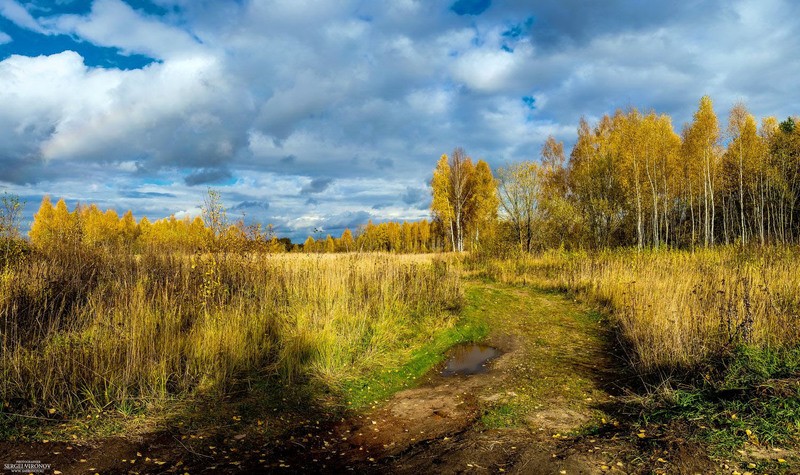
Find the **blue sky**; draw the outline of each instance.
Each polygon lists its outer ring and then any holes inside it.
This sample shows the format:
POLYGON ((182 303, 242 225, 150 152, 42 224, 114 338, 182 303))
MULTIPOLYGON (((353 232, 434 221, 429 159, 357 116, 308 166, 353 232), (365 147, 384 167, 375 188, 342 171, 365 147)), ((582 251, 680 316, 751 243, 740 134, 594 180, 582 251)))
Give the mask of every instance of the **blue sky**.
POLYGON ((275 224, 280 234, 300 239, 316 228, 335 234, 369 220, 427 218, 429 176, 438 157, 458 146, 495 167, 537 157, 548 134, 571 145, 580 116, 593 120, 628 105, 671 114, 677 130, 690 119, 701 95, 710 94, 723 124, 732 105, 741 99, 757 117, 796 115, 799 109, 797 92, 800 3, 788 1, 706 2, 459 0, 230 0, 0 0, 0 189, 23 196, 28 221, 44 194, 133 212, 151 219, 197 214, 208 186, 219 189, 232 214, 275 224))

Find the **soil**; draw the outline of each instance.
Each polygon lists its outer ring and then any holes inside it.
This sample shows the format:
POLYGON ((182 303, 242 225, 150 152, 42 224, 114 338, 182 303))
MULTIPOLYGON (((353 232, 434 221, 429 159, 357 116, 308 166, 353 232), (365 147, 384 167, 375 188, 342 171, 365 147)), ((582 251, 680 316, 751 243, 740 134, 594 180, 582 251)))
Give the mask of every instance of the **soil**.
POLYGON ((484 314, 492 331, 485 343, 501 353, 487 363, 488 371, 477 374, 442 376, 444 364, 434 369, 415 387, 403 391, 365 411, 353 412, 337 420, 313 419, 294 422, 289 429, 273 432, 235 426, 189 430, 177 424, 141 435, 60 442, 0 442, 0 463, 12 463, 18 460, 38 460, 65 474, 108 473, 112 474, 213 473, 444 473, 595 474, 606 473, 715 473, 724 471, 699 446, 684 439, 679 427, 639 427, 637 417, 626 416, 622 401, 628 378, 613 346, 613 339, 601 317, 562 295, 503 285, 469 282, 467 311, 484 314))

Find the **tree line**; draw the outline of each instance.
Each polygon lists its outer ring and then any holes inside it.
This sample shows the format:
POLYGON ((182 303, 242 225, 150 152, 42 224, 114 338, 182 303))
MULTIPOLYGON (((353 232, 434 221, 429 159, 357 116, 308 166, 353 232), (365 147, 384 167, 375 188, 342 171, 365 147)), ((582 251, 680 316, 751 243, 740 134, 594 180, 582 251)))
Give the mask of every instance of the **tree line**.
POLYGON ((120 216, 112 209, 102 211, 95 204, 85 205, 78 204, 71 212, 62 198, 54 206, 49 196, 44 197, 33 221, 29 234, 31 244, 37 249, 47 252, 60 252, 80 246, 85 248, 115 250, 128 249, 138 253, 152 248, 163 252, 240 251, 284 252, 292 246, 288 239, 280 239, 274 235, 271 226, 264 227, 259 224, 247 225, 242 220, 228 224, 217 193, 210 190, 211 200, 206 202, 212 207, 204 206, 202 216, 178 219, 174 215, 151 222, 146 216, 137 222, 130 210, 120 216))
POLYGON ((382 252, 409 253, 425 253, 443 250, 441 235, 435 224, 427 220, 397 222, 393 221, 373 223, 370 219, 366 224, 358 226, 354 234, 349 228, 345 228, 340 237, 336 238, 329 234, 324 238, 316 239, 310 235, 301 246, 297 246, 296 250, 311 253, 354 252, 382 252))
MULTIPOLYGON (((177 218, 173 215, 153 222, 144 217, 137 221, 130 210, 121 216, 113 209, 102 210, 94 204, 84 205, 78 204, 71 211, 62 198, 54 204, 49 196, 44 196, 29 232, 30 243, 37 249, 48 252, 63 252, 76 247, 112 250, 128 249, 137 252, 156 250, 163 252, 258 252, 271 253, 294 252, 318 253, 331 252, 367 252, 380 251, 404 253, 417 253, 441 250, 443 246, 435 225, 431 221, 367 223, 358 227, 354 233, 347 227, 338 239, 328 235, 323 239, 316 240, 310 235, 303 244, 293 244, 289 238, 279 238, 271 225, 245 224, 243 218, 230 224, 218 191, 209 190, 200 216, 177 218)), ((9 218, 0 220, 0 235, 8 228, 9 237, 19 238, 18 225, 11 225, 11 212, 0 214, 9 218)), ((5 198, 15 211, 20 202, 5 198)), ((5 239, 4 243, 11 243, 13 239, 5 239)))
MULTIPOLYGON (((471 168, 469 159, 459 158, 464 152, 457 148, 451 157, 443 156, 434 173, 432 215, 445 224, 445 233, 454 236, 459 228, 475 230, 470 245, 479 245, 477 230, 498 237, 491 244, 497 247, 514 247, 527 252, 549 248, 600 248, 631 246, 641 249, 662 247, 689 248, 719 244, 795 244, 800 236, 800 130, 792 117, 780 122, 770 116, 758 123, 742 103, 736 104, 729 113, 726 127, 721 127, 709 96, 702 97, 692 120, 677 134, 668 115, 630 109, 602 117, 594 126, 581 118, 574 147, 567 158, 562 144, 550 136, 542 147, 540 159, 516 163, 497 169, 493 188, 482 185, 490 178, 478 177, 477 167, 471 168), (462 176, 473 176, 473 186, 464 192, 462 176)), ((460 239, 451 239, 450 249, 463 250, 460 239)))

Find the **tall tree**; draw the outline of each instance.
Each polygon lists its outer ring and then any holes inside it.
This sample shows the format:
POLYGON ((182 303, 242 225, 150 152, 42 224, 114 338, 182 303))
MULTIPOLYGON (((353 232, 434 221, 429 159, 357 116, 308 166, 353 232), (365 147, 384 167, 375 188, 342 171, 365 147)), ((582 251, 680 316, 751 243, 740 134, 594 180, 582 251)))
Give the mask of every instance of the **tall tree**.
POLYGON ((306 240, 303 245, 303 252, 309 253, 313 252, 317 252, 316 246, 316 242, 312 236, 308 236, 306 240))
POLYGON ((487 223, 496 211, 497 204, 493 178, 487 163, 480 161, 477 168, 461 148, 456 148, 450 156, 442 155, 433 174, 431 183, 433 199, 431 209, 434 220, 440 222, 449 235, 452 249, 460 252, 464 250, 465 240, 469 238, 469 231, 475 229, 477 238, 481 225, 487 223))
POLYGON ((355 246, 355 242, 351 230, 347 227, 343 232, 339 241, 342 251, 347 252, 354 250, 355 246))
POLYGON ((534 232, 540 226, 539 203, 541 192, 541 175, 539 167, 533 162, 522 162, 498 169, 498 190, 501 212, 511 225, 521 250, 531 252, 534 247, 534 232))
POLYGON ((706 247, 714 244, 715 202, 715 183, 720 132, 717 117, 713 109, 713 105, 709 96, 703 96, 700 101, 699 106, 693 117, 693 121, 688 128, 684 140, 684 159, 702 162, 703 200, 703 227, 704 243, 706 247))
POLYGON ((469 217, 469 223, 474 245, 480 245, 481 236, 488 236, 492 231, 493 225, 497 218, 497 212, 499 203, 497 193, 497 184, 495 179, 487 162, 478 159, 474 169, 472 183, 474 188, 473 197, 468 206, 467 214, 469 217))
POLYGON ((558 141, 552 136, 548 136, 541 150, 541 191, 539 201, 539 205, 542 223, 543 244, 553 246, 564 246, 572 243, 575 237, 573 232, 577 226, 578 217, 569 199, 569 185, 567 171, 565 167, 565 159, 563 143, 558 141))
POLYGON ((20 248, 19 246, 20 234, 19 230, 20 226, 20 218, 24 204, 18 196, 4 192, 0 201, 0 244, 2 247, 2 261, 7 264, 20 248))
MULTIPOLYGON (((727 132, 729 140, 728 147, 724 157, 725 162, 730 168, 735 169, 735 179, 739 209, 739 236, 743 244, 748 243, 748 226, 746 222, 746 214, 762 215, 757 196, 760 163, 763 163, 763 153, 764 149, 761 138, 758 134, 755 118, 749 114, 743 103, 737 103, 731 111, 727 128, 727 132), (751 207, 746 204, 746 195, 751 194, 751 207)), ((765 237, 763 231, 758 231, 763 245, 765 237)), ((757 228, 763 229, 762 225, 757 228)))
POLYGON ((215 242, 221 238, 228 228, 228 223, 226 210, 223 204, 220 192, 209 187, 202 207, 202 215, 205 226, 211 230, 215 242))
POLYGON ((49 195, 45 195, 38 210, 34 215, 33 222, 29 232, 29 236, 33 245, 41 249, 48 247, 53 239, 55 239, 54 218, 54 208, 49 195))

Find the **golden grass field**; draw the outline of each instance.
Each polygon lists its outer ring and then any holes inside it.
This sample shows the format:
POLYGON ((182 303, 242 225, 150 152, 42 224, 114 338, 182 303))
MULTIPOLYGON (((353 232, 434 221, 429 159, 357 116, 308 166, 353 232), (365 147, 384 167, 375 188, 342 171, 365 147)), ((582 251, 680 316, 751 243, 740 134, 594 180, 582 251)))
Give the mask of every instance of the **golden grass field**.
POLYGON ((0 272, 0 368, 3 411, 23 414, 76 413, 88 408, 115 408, 124 412, 194 394, 222 395, 240 381, 274 379, 278 384, 312 380, 338 391, 350 382, 406 364, 412 354, 455 325, 463 298, 462 279, 465 270, 503 282, 571 292, 582 300, 601 306, 628 353, 628 361, 640 375, 686 371, 695 373, 743 346, 758 348, 793 348, 800 342, 800 280, 796 275, 798 260, 793 248, 783 247, 751 253, 732 248, 697 251, 607 251, 594 254, 555 252, 502 259, 462 259, 449 255, 402 255, 379 253, 321 254, 203 254, 147 253, 138 255, 76 249, 58 254, 32 254, 0 272))
POLYGON ((631 352, 631 359, 637 370, 644 373, 664 369, 692 369, 741 345, 778 348, 796 346, 800 341, 800 279, 797 274, 800 260, 794 248, 765 248, 752 253, 730 248, 695 251, 656 251, 639 253, 633 250, 606 251, 595 254, 550 252, 537 256, 526 256, 513 259, 491 259, 480 264, 479 272, 505 282, 523 283, 573 292, 582 298, 603 306, 618 327, 620 336, 631 352))
POLYGON ((333 386, 375 369, 398 364, 411 351, 454 323, 462 298, 458 270, 447 260, 431 256, 374 254, 307 255, 199 255, 149 254, 134 256, 79 252, 45 258, 32 256, 0 273, 0 320, 2 339, 0 351, 0 389, 6 402, 15 401, 26 412, 56 410, 66 413, 88 407, 129 407, 198 391, 209 393, 223 391, 244 375, 314 378, 333 386))

